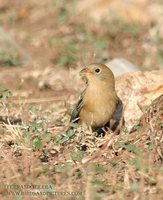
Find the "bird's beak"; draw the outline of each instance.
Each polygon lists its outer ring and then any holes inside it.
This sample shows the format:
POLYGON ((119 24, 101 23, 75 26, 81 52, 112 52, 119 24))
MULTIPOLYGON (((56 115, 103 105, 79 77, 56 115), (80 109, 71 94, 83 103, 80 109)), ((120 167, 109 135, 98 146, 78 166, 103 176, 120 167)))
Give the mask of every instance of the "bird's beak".
POLYGON ((93 74, 91 70, 87 68, 83 68, 80 72, 80 74, 79 72, 80 76, 88 76, 93 74))

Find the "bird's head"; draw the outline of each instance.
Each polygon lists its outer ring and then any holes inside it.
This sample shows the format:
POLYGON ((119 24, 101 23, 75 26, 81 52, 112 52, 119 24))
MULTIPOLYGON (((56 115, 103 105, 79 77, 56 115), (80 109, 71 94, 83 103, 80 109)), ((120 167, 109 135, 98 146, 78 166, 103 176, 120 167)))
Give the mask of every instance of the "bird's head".
POLYGON ((90 82, 104 83, 111 84, 114 86, 114 82, 115 82, 113 73, 112 72, 106 65, 102 64, 91 64, 89 65, 85 68, 80 71, 80 76, 89 83, 90 82))

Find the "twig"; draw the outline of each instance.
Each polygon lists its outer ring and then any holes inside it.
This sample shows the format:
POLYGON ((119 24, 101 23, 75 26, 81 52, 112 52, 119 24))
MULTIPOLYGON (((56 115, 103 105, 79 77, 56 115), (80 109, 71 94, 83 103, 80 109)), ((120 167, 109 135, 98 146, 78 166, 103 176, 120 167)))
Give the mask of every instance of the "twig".
MULTIPOLYGON (((18 99, 14 100, 15 99, 9 100, 12 102, 16 104, 24 103, 28 104, 26 103, 39 103, 53 101, 65 101, 65 99, 63 99, 60 97, 49 97, 45 98, 31 99, 17 100, 18 99)), ((62 97, 64 97, 63 95, 62 97)))

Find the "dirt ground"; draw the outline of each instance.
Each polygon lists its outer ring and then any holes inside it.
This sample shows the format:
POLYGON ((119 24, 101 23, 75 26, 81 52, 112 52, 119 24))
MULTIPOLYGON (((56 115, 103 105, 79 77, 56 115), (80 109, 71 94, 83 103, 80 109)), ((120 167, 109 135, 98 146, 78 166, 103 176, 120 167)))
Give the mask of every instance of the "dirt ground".
POLYGON ((130 61, 144 70, 163 69, 163 38, 160 32, 156 30, 157 22, 143 24, 136 22, 129 23, 121 19, 103 20, 97 23, 92 19, 75 12, 75 1, 70 1, 69 5, 65 0, 57 1, 52 0, 42 1, 31 0, 22 2, 18 0, 14 2, 9 0, 4 2, 0 0, 0 28, 1 38, 5 37, 0 44, 0 174, 0 199, 72 199, 84 199, 88 200, 109 199, 141 199, 145 200, 162 199, 163 195, 163 108, 163 100, 162 96, 154 101, 141 117, 138 124, 133 124, 133 131, 128 131, 125 126, 121 128, 120 134, 115 134, 110 131, 102 138, 96 138, 90 130, 83 131, 79 125, 68 136, 64 133, 70 125, 70 113, 73 106, 78 100, 80 92, 84 89, 84 85, 77 74, 83 66, 92 62, 105 62, 116 57, 122 57, 130 61), (87 151, 80 151, 79 146, 85 143, 88 147, 87 151))

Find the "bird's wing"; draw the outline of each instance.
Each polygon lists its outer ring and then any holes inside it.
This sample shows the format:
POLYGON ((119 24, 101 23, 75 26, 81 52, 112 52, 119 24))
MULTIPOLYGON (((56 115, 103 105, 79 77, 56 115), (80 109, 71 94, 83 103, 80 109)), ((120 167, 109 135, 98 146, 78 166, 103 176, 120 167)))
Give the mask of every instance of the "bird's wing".
POLYGON ((123 108, 123 104, 121 100, 120 99, 119 97, 116 104, 116 108, 112 118, 117 121, 119 122, 121 120, 123 108))
MULTIPOLYGON (((82 96, 74 108, 72 112, 70 121, 72 121, 79 117, 79 114, 84 104, 83 101, 83 99, 82 96)), ((78 119, 76 122, 79 121, 78 119)))

